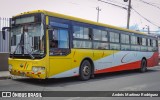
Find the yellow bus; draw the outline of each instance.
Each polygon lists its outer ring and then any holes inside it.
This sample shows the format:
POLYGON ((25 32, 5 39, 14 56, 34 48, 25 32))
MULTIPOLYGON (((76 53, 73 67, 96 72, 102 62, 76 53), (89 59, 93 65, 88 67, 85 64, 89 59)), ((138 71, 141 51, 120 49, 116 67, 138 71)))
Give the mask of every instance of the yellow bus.
POLYGON ((7 29, 10 29, 10 49, 9 66, 9 70, 12 75, 16 75, 39 79, 56 78, 70 77, 77 76, 82 80, 87 80, 91 78, 96 74, 102 73, 119 71, 126 70, 139 69, 139 71, 144 72, 146 71, 148 67, 152 67, 158 64, 158 46, 156 37, 150 36, 140 32, 133 31, 126 29, 109 25, 104 24, 78 18, 43 10, 36 10, 22 13, 12 17, 10 27, 3 27, 3 35, 5 38, 5 33, 7 29))

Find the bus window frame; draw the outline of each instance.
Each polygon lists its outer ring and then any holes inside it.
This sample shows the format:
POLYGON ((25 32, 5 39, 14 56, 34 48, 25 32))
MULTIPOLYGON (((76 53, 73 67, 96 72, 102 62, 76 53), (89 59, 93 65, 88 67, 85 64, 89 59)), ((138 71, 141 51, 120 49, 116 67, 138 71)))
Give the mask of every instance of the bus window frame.
MULTIPOLYGON (((66 56, 70 54, 71 52, 71 34, 70 36, 71 31, 71 27, 70 20, 63 19, 61 18, 57 18, 52 16, 48 16, 49 22, 50 23, 48 23, 50 28, 52 29, 47 31, 53 31, 55 30, 53 29, 61 29, 69 31, 68 32, 69 44, 68 42, 69 48, 55 48, 57 49, 61 50, 59 49, 63 50, 61 49, 65 50, 69 51, 65 54, 59 55, 61 54, 57 55, 50 55, 50 45, 49 47, 50 44, 48 44, 48 48, 49 46, 48 50, 49 48, 49 56, 66 56), (68 26, 68 28, 61 27, 55 26, 50 25, 51 20, 54 20, 52 21, 58 23, 67 24, 68 26)), ((48 32, 48 43, 49 43, 50 39, 49 36, 50 33, 48 32)))

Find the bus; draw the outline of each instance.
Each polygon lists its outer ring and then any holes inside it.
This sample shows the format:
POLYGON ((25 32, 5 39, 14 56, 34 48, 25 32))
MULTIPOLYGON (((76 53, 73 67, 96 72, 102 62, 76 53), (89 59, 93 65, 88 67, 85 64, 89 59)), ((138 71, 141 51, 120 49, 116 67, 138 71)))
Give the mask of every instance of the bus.
POLYGON ((140 32, 105 24, 74 17, 53 12, 42 10, 31 11, 22 13, 18 15, 12 17, 10 23, 10 27, 3 27, 3 37, 5 40, 5 34, 9 29, 10 35, 10 55, 8 59, 9 65, 9 72, 13 75, 23 76, 38 79, 61 78, 68 77, 72 77, 76 76, 80 78, 80 80, 88 80, 94 77, 95 74, 103 73, 137 69, 141 72, 146 72, 148 67, 152 67, 158 65, 158 40, 155 36, 150 36, 140 32))

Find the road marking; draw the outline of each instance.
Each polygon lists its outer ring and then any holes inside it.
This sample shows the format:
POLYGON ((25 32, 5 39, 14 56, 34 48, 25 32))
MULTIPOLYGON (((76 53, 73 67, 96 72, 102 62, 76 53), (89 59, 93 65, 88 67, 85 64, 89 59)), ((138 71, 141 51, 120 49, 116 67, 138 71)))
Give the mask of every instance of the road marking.
POLYGON ((145 84, 141 84, 143 85, 137 85, 129 87, 126 87, 119 90, 121 91, 138 91, 145 90, 143 89, 147 87, 147 85, 145 84))
POLYGON ((81 98, 79 97, 76 97, 67 99, 65 100, 73 100, 81 98))

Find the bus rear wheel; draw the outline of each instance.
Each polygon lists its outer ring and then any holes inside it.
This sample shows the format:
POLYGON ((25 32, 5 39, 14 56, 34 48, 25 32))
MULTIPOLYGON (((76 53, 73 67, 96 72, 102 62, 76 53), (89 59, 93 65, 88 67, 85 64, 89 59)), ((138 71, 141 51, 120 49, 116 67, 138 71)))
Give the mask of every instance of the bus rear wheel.
POLYGON ((140 72, 144 73, 145 72, 147 71, 147 63, 145 59, 142 59, 141 64, 140 72))
POLYGON ((80 77, 80 80, 86 81, 84 80, 89 80, 91 76, 91 65, 89 61, 88 60, 84 60, 81 64, 79 72, 80 74, 79 79, 80 77))

